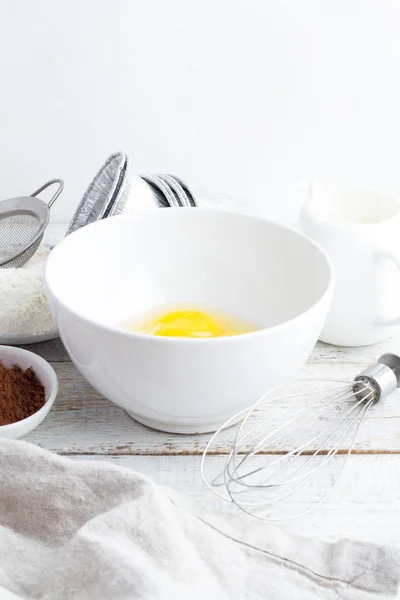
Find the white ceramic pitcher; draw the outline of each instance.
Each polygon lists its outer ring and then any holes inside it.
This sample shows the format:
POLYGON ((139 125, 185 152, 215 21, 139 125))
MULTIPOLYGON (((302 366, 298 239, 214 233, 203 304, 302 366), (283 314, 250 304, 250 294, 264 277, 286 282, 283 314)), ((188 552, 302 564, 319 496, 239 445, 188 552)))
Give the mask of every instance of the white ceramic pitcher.
POLYGON ((336 286, 331 309, 320 339, 328 343, 344 346, 360 346, 374 343, 392 336, 400 326, 400 200, 377 191, 313 182, 310 189, 310 198, 300 214, 300 228, 322 246, 328 253, 336 269, 336 286))

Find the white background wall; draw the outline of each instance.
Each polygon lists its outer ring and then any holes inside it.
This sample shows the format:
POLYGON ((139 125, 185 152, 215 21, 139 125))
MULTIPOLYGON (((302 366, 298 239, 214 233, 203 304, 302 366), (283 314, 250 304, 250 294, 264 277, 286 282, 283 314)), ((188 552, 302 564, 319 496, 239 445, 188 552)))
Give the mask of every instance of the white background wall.
POLYGON ((0 198, 29 193, 49 177, 64 177, 67 189, 54 208, 54 220, 68 220, 94 173, 111 152, 120 149, 132 155, 138 172, 175 172, 187 180, 197 192, 245 197, 258 212, 279 219, 291 219, 304 198, 307 182, 315 176, 380 188, 400 194, 400 2, 391 0, 0 0, 0 198))

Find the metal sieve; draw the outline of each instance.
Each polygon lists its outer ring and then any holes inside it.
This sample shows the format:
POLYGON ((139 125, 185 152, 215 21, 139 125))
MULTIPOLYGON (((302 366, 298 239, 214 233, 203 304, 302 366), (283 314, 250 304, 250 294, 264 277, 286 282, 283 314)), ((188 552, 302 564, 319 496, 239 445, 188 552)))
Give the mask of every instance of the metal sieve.
POLYGON ((42 186, 30 196, 14 198, 0 202, 0 268, 20 267, 30 259, 39 247, 50 218, 50 209, 62 191, 64 186, 63 181, 59 179, 53 179, 42 186), (43 191, 54 184, 58 184, 58 188, 48 203, 37 197, 43 191))

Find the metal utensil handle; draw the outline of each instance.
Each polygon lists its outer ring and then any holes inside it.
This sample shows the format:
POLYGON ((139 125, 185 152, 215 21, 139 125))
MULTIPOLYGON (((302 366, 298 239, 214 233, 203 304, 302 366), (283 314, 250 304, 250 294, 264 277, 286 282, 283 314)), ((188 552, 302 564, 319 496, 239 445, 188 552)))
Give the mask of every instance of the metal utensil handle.
POLYGON ((51 199, 50 199, 48 203, 48 206, 50 209, 63 190, 64 186, 64 184, 63 180, 59 179, 52 179, 43 185, 37 190, 31 194, 32 198, 37 196, 43 191, 49 187, 54 184, 58 184, 58 188, 51 199))
POLYGON ((383 364, 389 367, 393 372, 396 377, 397 383, 397 387, 400 387, 400 358, 398 355, 391 353, 386 353, 379 358, 378 363, 383 364))
MULTIPOLYGON (((376 363, 371 365, 365 369, 355 378, 355 382, 365 381, 365 380, 369 381, 372 386, 373 400, 375 402, 390 395, 396 388, 400 387, 400 357, 392 353, 388 353, 381 356, 376 363)), ((353 390, 358 398, 357 382, 353 388, 353 390)))

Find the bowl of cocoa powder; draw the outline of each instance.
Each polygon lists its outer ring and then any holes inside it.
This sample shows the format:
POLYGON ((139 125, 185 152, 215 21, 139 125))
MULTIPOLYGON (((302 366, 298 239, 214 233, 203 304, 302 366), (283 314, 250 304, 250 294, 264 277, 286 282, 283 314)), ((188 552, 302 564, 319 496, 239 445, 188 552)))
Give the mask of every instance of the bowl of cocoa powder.
POLYGON ((0 345, 0 438, 18 438, 27 434, 37 427, 47 416, 55 400, 58 390, 58 382, 56 373, 50 364, 42 358, 32 352, 15 347, 0 345))

